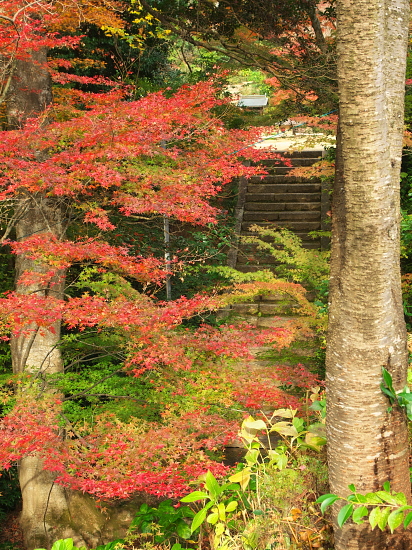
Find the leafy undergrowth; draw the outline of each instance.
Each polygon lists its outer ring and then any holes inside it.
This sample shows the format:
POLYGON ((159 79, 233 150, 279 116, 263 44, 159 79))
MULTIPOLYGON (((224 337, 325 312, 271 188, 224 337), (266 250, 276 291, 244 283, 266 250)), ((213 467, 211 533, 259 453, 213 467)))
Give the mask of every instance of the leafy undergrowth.
MULTIPOLYGON (((323 425, 324 415, 320 412, 307 421, 298 418, 292 409, 276 410, 276 415, 266 421, 249 418, 245 420, 239 433, 244 442, 246 450, 245 459, 223 479, 217 480, 210 471, 199 479, 194 491, 178 501, 170 500, 162 501, 156 506, 142 504, 125 538, 100 547, 96 550, 180 550, 184 549, 213 550, 331 550, 333 546, 331 527, 315 504, 317 497, 327 491, 327 475, 325 454, 323 450, 324 438, 313 433, 323 425), (276 430, 281 439, 277 446, 262 448, 259 436, 276 430)), ((72 541, 59 541, 52 550, 72 550, 72 541)), ((317 391, 311 398, 318 401, 319 395, 317 391)))

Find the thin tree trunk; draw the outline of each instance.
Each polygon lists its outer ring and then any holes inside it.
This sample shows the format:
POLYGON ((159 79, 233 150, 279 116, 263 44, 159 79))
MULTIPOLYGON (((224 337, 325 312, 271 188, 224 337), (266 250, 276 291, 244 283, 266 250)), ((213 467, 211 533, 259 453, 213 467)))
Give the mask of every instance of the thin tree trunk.
MULTIPOLYGON (((394 490, 403 492, 410 498, 408 433, 405 414, 397 408, 388 413, 389 402, 380 389, 383 366, 391 372, 396 390, 406 383, 407 364, 406 335, 401 296, 399 255, 399 177, 402 147, 404 82, 409 16, 408 0, 339 0, 337 4, 338 16, 338 71, 340 102, 340 128, 336 177, 333 197, 330 311, 327 364, 328 413, 327 418, 329 471, 331 491, 345 497, 349 492, 348 485, 353 483, 359 492, 371 492, 381 489, 384 482, 389 480, 394 490)), ((398 529, 394 535, 370 529, 369 524, 356 525, 349 522, 341 530, 335 525, 335 550, 393 550, 410 547, 410 534, 398 529)))

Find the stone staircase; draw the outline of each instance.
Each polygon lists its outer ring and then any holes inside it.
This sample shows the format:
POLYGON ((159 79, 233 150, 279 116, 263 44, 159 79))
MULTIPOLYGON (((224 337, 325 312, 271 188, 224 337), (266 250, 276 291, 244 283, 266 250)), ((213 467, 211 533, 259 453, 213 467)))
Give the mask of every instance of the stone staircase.
POLYGON ((320 179, 306 178, 287 175, 293 167, 310 166, 322 159, 322 150, 308 150, 290 153, 286 152, 280 154, 291 159, 292 168, 282 165, 273 160, 269 160, 264 163, 268 170, 269 174, 263 177, 253 177, 248 180, 242 179, 239 186, 239 194, 236 212, 238 242, 236 247, 229 253, 228 264, 243 272, 250 272, 265 268, 270 268, 275 262, 273 258, 258 251, 256 245, 242 243, 242 237, 252 236, 251 226, 256 225, 261 226, 274 225, 291 229, 301 238, 305 248, 323 248, 327 246, 326 238, 313 239, 307 234, 314 230, 327 229, 324 224, 326 213, 329 209, 329 194, 320 179))
MULTIPOLYGON (((329 208, 329 192, 322 180, 287 175, 291 169, 300 166, 310 166, 322 159, 322 151, 308 150, 291 153, 280 153, 285 157, 290 157, 292 167, 281 166, 274 161, 265 161, 269 173, 264 177, 253 177, 248 180, 242 178, 239 184, 239 192, 236 213, 236 233, 238 237, 237 245, 228 253, 228 265, 242 272, 252 272, 266 268, 273 268, 275 262, 274 258, 258 251, 256 246, 242 242, 242 237, 257 235, 250 230, 252 225, 264 226, 269 224, 290 229, 300 237, 305 247, 315 249, 326 248, 329 244, 326 238, 313 239, 307 234, 312 231, 329 228, 325 222, 329 208)), ((229 317, 237 321, 244 321, 259 329, 282 327, 286 328, 297 321, 295 309, 298 305, 290 296, 277 292, 255 297, 247 302, 233 304, 221 312, 223 317, 229 317)), ((237 366, 238 370, 252 370, 257 380, 266 381, 268 385, 276 384, 272 378, 267 378, 267 373, 272 371, 274 365, 298 366, 301 362, 307 365, 313 364, 315 348, 311 337, 302 333, 290 348, 268 359, 267 353, 270 348, 265 346, 250 349, 254 358, 240 361, 237 366)), ((226 459, 229 464, 236 463, 245 454, 241 441, 235 440, 226 447, 226 459)), ((272 410, 269 406, 267 411, 270 416, 272 410)))

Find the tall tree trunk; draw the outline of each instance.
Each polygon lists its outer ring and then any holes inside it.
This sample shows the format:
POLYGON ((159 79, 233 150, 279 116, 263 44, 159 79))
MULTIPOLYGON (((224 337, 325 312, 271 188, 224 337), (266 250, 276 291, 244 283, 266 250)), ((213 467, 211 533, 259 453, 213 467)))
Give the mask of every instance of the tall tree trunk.
MULTIPOLYGON (((19 463, 19 478, 22 492, 23 504, 21 523, 27 548, 50 547, 56 539, 72 537, 77 545, 95 546, 102 543, 101 532, 104 522, 104 517, 90 497, 69 491, 54 483, 55 474, 43 470, 41 458, 29 455, 19 463)), ((33 53, 30 60, 16 60, 7 103, 9 129, 17 129, 23 126, 28 117, 39 115, 45 110, 52 99, 50 78, 46 68, 46 52, 42 50, 33 53)), ((58 343, 60 338, 60 323, 55 323, 51 330, 40 329, 33 324, 27 327, 22 335, 12 338, 11 346, 13 369, 15 373, 32 372, 42 381, 44 391, 50 391, 47 387, 47 375, 64 371, 58 343)), ((64 237, 65 230, 64 211, 58 198, 47 198, 40 194, 32 195, 23 193, 16 210, 16 239, 21 241, 34 234, 52 233, 58 238, 64 237)), ((46 289, 42 283, 27 286, 19 283, 20 276, 26 271, 46 274, 50 267, 29 258, 25 253, 16 257, 16 292, 23 294, 52 295, 57 298, 63 298, 65 274, 62 270, 46 289)))
MULTIPOLYGON (((402 146, 404 85, 409 16, 409 0, 338 0, 338 73, 340 100, 340 127, 336 176, 333 199, 330 311, 327 364, 328 413, 327 418, 329 472, 331 492, 344 496, 349 493, 348 485, 353 483, 359 492, 372 492, 380 489, 385 481, 390 481, 393 490, 404 492, 410 499, 408 435, 405 413, 397 408, 388 413, 388 400, 380 389, 383 366, 392 374, 395 388, 400 390, 406 382, 407 365, 406 332, 403 314, 400 280, 399 251, 399 180, 402 146)), ((335 525, 336 550, 392 550, 410 547, 410 534, 397 530, 394 535, 370 529, 369 523, 358 525, 347 523, 341 530, 335 525)))

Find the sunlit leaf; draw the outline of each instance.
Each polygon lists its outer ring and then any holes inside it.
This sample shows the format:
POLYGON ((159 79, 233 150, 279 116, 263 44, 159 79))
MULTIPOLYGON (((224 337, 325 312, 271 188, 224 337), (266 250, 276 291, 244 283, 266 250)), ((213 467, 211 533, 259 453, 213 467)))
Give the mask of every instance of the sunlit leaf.
POLYGON ((181 499, 179 500, 182 502, 186 502, 188 503, 193 502, 207 498, 209 498, 209 494, 202 491, 195 491, 187 495, 181 499))
POLYGON ((251 470, 248 466, 242 470, 236 473, 229 477, 229 480, 234 483, 239 483, 242 489, 245 490, 249 483, 251 475, 251 470))
POLYGON ((330 497, 322 501, 321 506, 321 512, 324 513, 327 507, 331 506, 332 504, 338 500, 339 500, 339 497, 336 495, 331 495, 330 497))
POLYGON ((379 507, 375 507, 377 508, 373 508, 369 515, 369 522, 371 526, 372 530, 378 525, 378 522, 380 515, 381 508, 379 507))
POLYGON ((392 533, 396 528, 402 524, 404 517, 403 511, 397 510, 393 510, 390 514, 387 521, 388 526, 392 533))
POLYGON ((388 518, 391 512, 391 507, 386 507, 388 508, 382 508, 380 509, 380 513, 378 515, 378 527, 383 531, 385 528, 387 524, 388 518))
POLYGON ((404 522, 404 527, 405 529, 409 526, 412 521, 412 512, 409 512, 406 516, 404 522))
POLYGON ((340 528, 351 516, 353 511, 353 504, 345 504, 347 505, 343 506, 339 512, 337 519, 337 522, 340 528))
POLYGON ((362 518, 368 515, 368 510, 365 506, 361 506, 361 507, 355 509, 352 516, 352 519, 356 524, 360 524, 364 522, 362 518))
POLYGON ((210 471, 208 471, 206 475, 206 478, 205 483, 206 487, 209 492, 212 499, 216 500, 221 492, 221 489, 216 479, 210 471))

